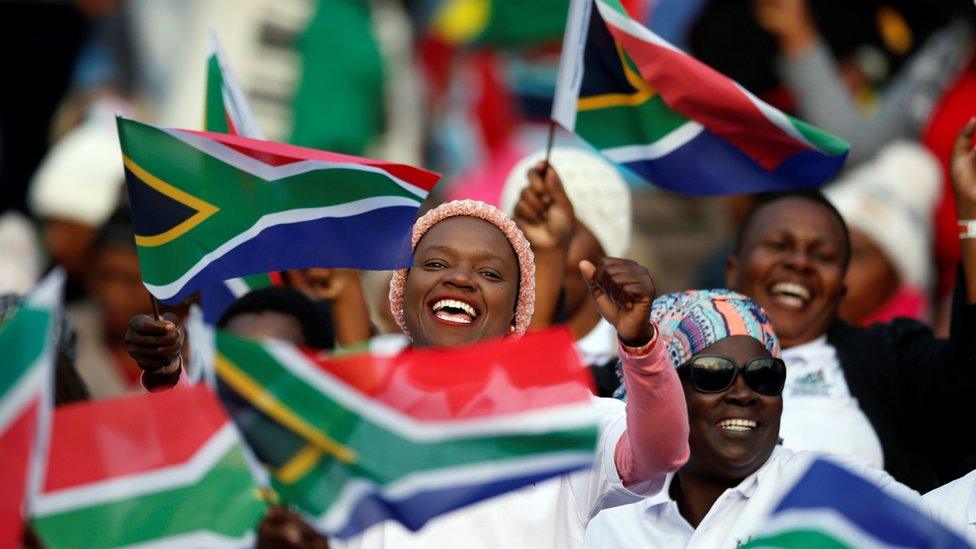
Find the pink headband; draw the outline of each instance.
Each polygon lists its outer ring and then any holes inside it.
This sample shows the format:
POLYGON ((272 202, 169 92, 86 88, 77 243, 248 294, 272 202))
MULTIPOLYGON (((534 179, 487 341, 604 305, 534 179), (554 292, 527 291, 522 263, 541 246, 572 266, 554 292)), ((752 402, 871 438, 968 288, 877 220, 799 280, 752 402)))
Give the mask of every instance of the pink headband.
MULTIPOLYGON (((535 292, 535 272, 534 257, 529 243, 522 232, 511 219, 495 207, 483 202, 471 200, 458 200, 443 204, 431 210, 419 218, 413 226, 412 239, 412 248, 415 249, 422 236, 434 225, 446 219, 459 216, 467 216, 482 219, 496 226, 510 242, 518 258, 520 279, 513 335, 521 335, 527 330, 534 310, 535 292)), ((408 269, 402 269, 395 272, 390 284, 389 301, 392 315, 396 323, 405 334, 410 335, 404 320, 403 299, 408 269)))

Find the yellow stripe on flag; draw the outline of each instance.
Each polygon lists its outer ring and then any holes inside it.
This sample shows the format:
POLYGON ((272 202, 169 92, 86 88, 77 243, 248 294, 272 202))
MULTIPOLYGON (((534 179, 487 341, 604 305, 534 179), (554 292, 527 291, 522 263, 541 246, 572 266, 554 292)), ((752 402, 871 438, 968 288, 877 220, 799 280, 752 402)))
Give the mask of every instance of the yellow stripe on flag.
POLYGON ((346 463, 355 463, 358 458, 354 450, 341 444, 308 423, 285 406, 253 379, 233 364, 223 355, 218 353, 216 359, 216 371, 219 377, 245 398, 254 406, 294 432, 302 436, 322 451, 346 463))
POLYGON ((185 192, 151 174, 133 161, 127 155, 123 155, 123 165, 140 180, 157 191, 172 199, 196 210, 197 213, 174 227, 162 233, 155 235, 135 235, 136 245, 143 247, 153 247, 162 245, 172 241, 189 231, 217 212, 219 208, 199 198, 185 192))
POLYGON ((643 104, 656 94, 655 90, 635 72, 626 61, 622 48, 617 44, 618 56, 625 76, 628 82, 636 91, 630 94, 624 93, 611 93, 579 98, 577 102, 577 109, 581 111, 592 110, 621 106, 633 107, 643 104))

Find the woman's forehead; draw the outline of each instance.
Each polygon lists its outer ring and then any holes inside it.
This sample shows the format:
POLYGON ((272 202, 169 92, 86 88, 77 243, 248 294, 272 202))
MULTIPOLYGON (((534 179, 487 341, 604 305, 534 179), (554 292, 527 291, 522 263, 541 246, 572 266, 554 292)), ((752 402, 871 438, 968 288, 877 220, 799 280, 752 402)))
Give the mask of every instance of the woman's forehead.
POLYGON ((836 240, 839 245, 844 239, 844 228, 840 219, 825 205, 812 200, 800 197, 787 197, 759 206, 746 227, 745 239, 750 242, 769 233, 781 231, 810 233, 811 236, 817 236, 825 240, 836 240))
POLYGON ((715 355, 727 357, 737 362, 742 363, 752 358, 759 357, 766 357, 771 356, 767 348, 759 341, 751 336, 741 335, 736 335, 723 338, 703 349, 698 354, 715 355))
POLYGON ((458 253, 487 253, 516 264, 516 256, 511 244, 499 228, 487 221, 473 217, 463 216, 458 216, 443 220, 432 226, 419 241, 415 252, 420 253, 430 248, 437 248, 454 250, 458 253))

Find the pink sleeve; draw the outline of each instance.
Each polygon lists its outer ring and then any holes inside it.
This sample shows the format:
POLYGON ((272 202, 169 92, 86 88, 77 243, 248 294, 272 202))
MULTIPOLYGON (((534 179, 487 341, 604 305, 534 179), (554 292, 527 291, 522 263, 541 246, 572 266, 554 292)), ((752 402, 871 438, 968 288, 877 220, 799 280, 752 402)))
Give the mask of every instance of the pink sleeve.
POLYGON ((619 475, 625 486, 629 487, 655 480, 667 473, 677 471, 687 460, 690 452, 688 442, 689 429, 686 404, 680 380, 666 353, 666 346, 659 343, 656 331, 654 338, 649 345, 650 349, 632 349, 620 344, 621 365, 627 394, 626 413, 626 429, 616 446, 614 458, 619 475))

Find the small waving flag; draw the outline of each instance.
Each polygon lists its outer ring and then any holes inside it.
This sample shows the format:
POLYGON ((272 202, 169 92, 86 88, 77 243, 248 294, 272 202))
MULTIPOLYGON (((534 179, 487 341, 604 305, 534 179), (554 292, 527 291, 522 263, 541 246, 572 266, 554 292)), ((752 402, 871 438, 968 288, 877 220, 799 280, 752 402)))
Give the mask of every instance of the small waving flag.
POLYGON ((207 60, 207 72, 205 118, 204 128, 208 131, 242 136, 258 139, 263 139, 246 97, 231 69, 214 30, 209 29, 209 54, 207 60))
POLYGON ((317 356, 280 342, 254 343, 218 331, 216 369, 219 382, 232 396, 229 406, 250 445, 272 471, 271 482, 281 499, 306 511, 326 533, 341 538, 353 536, 379 521, 395 520, 414 531, 438 515, 529 484, 591 466, 597 436, 596 417, 591 406, 588 374, 580 366, 568 332, 533 332, 520 339, 490 342, 459 349, 408 351, 392 357, 364 355, 331 358, 317 356))
MULTIPOLYGON (((241 136, 254 139, 263 139, 245 94, 232 71, 214 30, 210 29, 209 35, 210 45, 210 53, 207 59, 207 76, 204 130, 241 136)), ((201 291, 201 304, 205 321, 211 324, 215 324, 231 304, 238 298, 254 290, 274 285, 282 285, 281 274, 276 271, 269 273, 258 273, 226 280, 201 291)))
POLYGON ((230 135, 157 127, 118 117, 118 126, 142 276, 148 291, 166 303, 177 303, 193 292, 235 277, 278 270, 312 267, 340 267, 373 270, 397 269, 410 265, 410 231, 420 205, 440 175, 414 167, 230 135))
POLYGON ((20 547, 23 537, 23 529, 29 495, 36 493, 42 479, 49 431, 50 412, 53 398, 54 368, 54 333, 55 319, 59 311, 64 276, 62 271, 58 270, 49 275, 7 319, 0 319, 0 350, 4 354, 0 371, 0 487, 0 547, 20 547))
POLYGON ((253 479, 236 429, 209 388, 200 385, 155 395, 137 395, 102 401, 72 404, 58 408, 55 413, 48 470, 42 494, 34 501, 32 525, 46 548, 111 547, 147 544, 156 547, 241 547, 248 543, 266 507, 253 479))
POLYGON ((629 17, 617 0, 572 0, 564 42, 552 119, 583 138, 609 158, 656 185, 687 195, 715 195, 749 193, 812 187, 822 185, 842 167, 850 146, 843 140, 772 108, 730 79, 684 53, 629 17))
POLYGON ((888 548, 950 548, 967 549, 972 547, 958 535, 920 511, 892 497, 873 484, 844 468, 827 460, 817 459, 778 504, 761 532, 743 547, 749 549, 772 548, 860 548, 865 547, 888 548))

